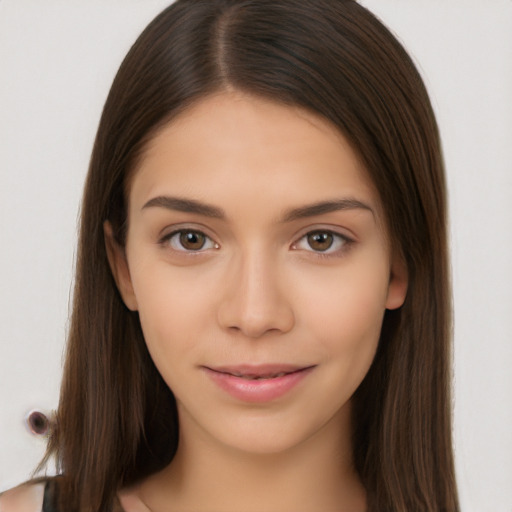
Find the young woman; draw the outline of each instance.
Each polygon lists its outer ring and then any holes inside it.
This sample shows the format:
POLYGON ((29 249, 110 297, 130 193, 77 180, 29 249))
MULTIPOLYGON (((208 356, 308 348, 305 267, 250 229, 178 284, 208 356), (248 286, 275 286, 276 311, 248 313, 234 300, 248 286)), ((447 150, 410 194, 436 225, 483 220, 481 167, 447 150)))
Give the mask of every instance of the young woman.
POLYGON ((352 0, 177 0, 146 28, 126 57, 111 88, 97 134, 83 200, 74 303, 60 404, 47 456, 55 456, 62 476, 9 491, 0 500, 3 512, 23 510, 159 512, 330 511, 458 511, 451 442, 450 397, 450 317, 443 166, 436 123, 424 86, 406 51, 377 19, 352 0))

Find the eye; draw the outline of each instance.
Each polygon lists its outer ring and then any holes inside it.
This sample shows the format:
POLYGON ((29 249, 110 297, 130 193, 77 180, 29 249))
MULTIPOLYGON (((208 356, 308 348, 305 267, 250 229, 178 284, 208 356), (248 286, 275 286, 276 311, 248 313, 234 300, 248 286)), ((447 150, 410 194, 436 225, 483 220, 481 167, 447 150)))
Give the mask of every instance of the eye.
POLYGON ((343 235, 326 230, 316 230, 308 233, 298 240, 291 248, 296 249, 310 251, 325 254, 332 254, 340 251, 352 241, 343 235))
POLYGON ((169 246, 176 251, 187 252, 198 252, 210 249, 215 249, 219 247, 210 237, 200 231, 188 229, 182 229, 184 230, 175 231, 165 236, 160 242, 163 245, 169 246))

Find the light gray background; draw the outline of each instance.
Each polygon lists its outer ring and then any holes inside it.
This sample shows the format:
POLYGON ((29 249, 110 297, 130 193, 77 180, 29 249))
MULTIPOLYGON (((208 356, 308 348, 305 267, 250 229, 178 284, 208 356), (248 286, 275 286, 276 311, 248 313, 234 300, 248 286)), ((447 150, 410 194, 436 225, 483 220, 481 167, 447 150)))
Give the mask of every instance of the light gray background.
MULTIPOLYGON (((70 294, 79 197, 100 112, 118 64, 140 31, 169 1, 165 0, 0 0, 0 491, 27 479, 44 450, 43 442, 29 435, 22 420, 33 407, 50 410, 56 408, 70 294)), ((455 437, 457 470, 463 512, 512 512, 512 139, 512 4, 511 0, 366 0, 361 2, 377 13, 405 44, 416 59, 428 85, 438 117, 444 142, 450 197, 455 317, 455 437)))

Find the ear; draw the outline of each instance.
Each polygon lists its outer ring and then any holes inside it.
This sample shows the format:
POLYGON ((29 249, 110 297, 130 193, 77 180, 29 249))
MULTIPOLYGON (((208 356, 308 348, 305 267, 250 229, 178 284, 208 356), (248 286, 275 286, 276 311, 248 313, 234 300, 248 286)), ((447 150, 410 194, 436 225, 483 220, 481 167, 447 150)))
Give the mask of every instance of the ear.
POLYGON ((400 308, 403 304, 407 295, 408 283, 408 274, 406 265, 403 259, 396 255, 393 259, 390 271, 390 276, 388 288, 388 292, 386 302, 386 309, 390 310, 400 308))
POLYGON ((138 307, 132 283, 129 269, 124 248, 119 245, 114 236, 112 227, 109 221, 105 221, 103 225, 106 250, 110 268, 119 291, 126 306, 132 311, 136 311, 138 307))

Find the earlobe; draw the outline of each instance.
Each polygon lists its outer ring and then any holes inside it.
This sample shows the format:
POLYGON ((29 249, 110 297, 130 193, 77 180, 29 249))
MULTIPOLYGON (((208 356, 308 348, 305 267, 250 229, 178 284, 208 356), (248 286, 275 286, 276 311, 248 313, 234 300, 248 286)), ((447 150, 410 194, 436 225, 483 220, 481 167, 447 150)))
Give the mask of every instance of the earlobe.
POLYGON ((138 309, 136 298, 133 288, 129 269, 124 248, 120 246, 114 237, 112 227, 109 221, 105 221, 103 226, 104 232, 105 245, 110 268, 119 291, 125 304, 130 310, 135 311, 138 309))
POLYGON ((400 308, 403 304, 407 295, 408 283, 408 274, 406 265, 402 258, 396 257, 391 267, 389 284, 388 287, 388 293, 386 301, 386 309, 390 310, 400 308))

